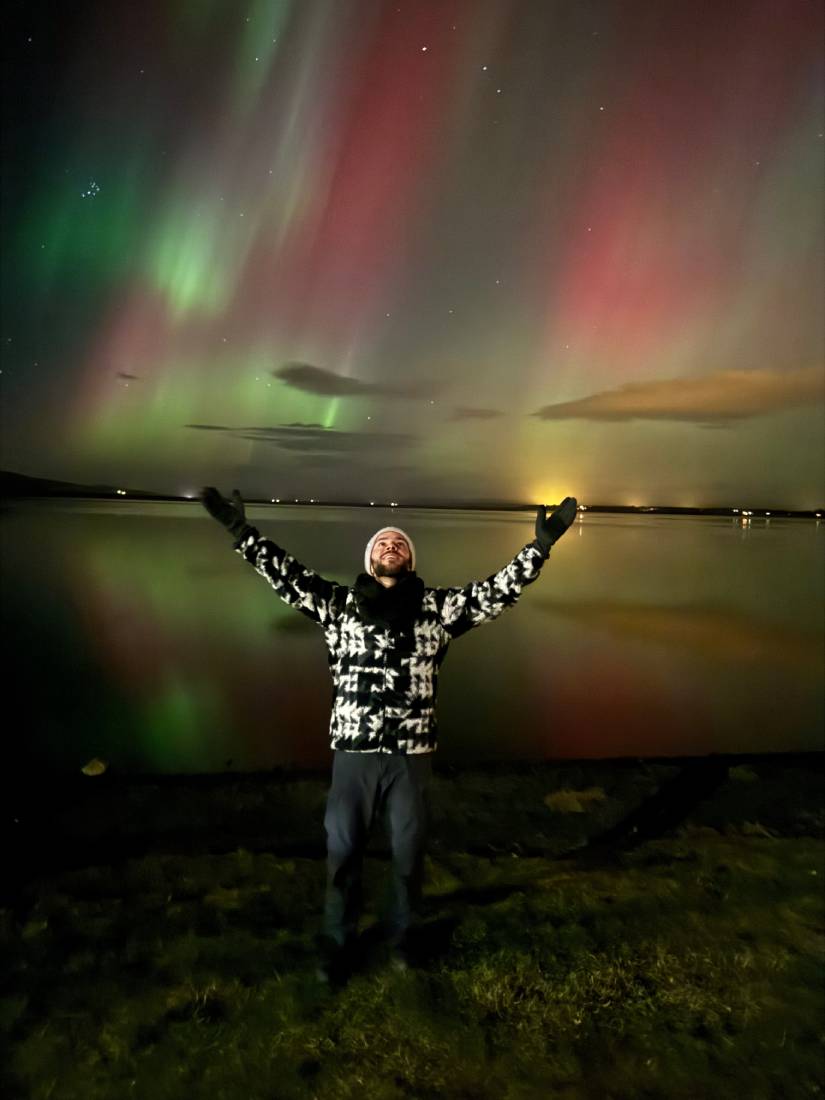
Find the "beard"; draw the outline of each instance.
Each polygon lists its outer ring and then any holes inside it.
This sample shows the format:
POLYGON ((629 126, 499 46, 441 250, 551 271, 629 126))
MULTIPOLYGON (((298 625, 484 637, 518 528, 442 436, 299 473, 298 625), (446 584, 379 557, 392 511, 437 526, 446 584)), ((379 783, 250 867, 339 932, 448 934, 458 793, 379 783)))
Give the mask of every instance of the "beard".
POLYGON ((373 574, 375 577, 386 576, 394 576, 399 577, 409 571, 409 562, 394 558, 389 559, 381 559, 373 563, 373 574))

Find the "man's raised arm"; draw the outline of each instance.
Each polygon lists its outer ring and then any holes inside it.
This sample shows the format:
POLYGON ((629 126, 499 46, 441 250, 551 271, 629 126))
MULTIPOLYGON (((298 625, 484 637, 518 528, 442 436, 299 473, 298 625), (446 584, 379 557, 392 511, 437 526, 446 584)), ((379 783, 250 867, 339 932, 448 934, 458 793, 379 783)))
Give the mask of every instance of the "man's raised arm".
POLYGON ((437 589, 437 605, 442 625, 454 639, 472 629, 492 620, 517 602, 524 588, 537 578, 552 546, 571 525, 576 516, 577 504, 575 498, 567 497, 547 520, 545 505, 540 505, 537 512, 535 540, 524 547, 508 565, 482 582, 473 581, 462 588, 437 589))
POLYGON ((263 576, 284 601, 324 627, 341 613, 347 594, 346 586, 329 581, 302 564, 273 542, 260 534, 257 529, 246 521, 244 503, 237 489, 233 491, 231 500, 224 498, 214 487, 204 487, 199 495, 204 508, 234 536, 233 548, 263 576))

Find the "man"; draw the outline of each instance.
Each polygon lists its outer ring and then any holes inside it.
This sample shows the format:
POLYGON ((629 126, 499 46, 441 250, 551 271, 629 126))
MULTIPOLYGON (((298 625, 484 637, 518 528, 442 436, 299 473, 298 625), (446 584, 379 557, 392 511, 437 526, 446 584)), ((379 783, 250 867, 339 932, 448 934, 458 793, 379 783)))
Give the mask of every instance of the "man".
POLYGON ((536 580, 553 544, 572 525, 578 505, 568 496, 548 519, 544 504, 538 507, 535 540, 524 546, 509 564, 486 580, 452 588, 427 588, 415 572, 416 557, 413 539, 398 527, 382 528, 371 537, 365 549, 364 568, 352 587, 331 582, 300 563, 246 521, 243 501, 236 489, 230 502, 211 486, 199 494, 205 509, 234 535, 233 548, 267 580, 280 597, 323 628, 334 686, 330 730, 334 760, 324 822, 327 836, 327 880, 321 946, 325 956, 318 974, 325 981, 345 971, 355 943, 362 898, 362 860, 372 824, 383 809, 388 814, 393 861, 392 900, 386 927, 394 966, 406 969, 409 928, 421 900, 427 811, 425 794, 437 741, 436 702, 438 672, 451 640, 491 620, 516 603, 524 587, 536 580))

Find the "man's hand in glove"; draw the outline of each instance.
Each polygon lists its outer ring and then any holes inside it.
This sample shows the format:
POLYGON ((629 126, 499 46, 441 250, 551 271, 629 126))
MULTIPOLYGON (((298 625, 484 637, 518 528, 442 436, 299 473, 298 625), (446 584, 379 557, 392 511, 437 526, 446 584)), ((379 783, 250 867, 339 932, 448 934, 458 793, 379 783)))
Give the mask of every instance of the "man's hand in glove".
POLYGON ((557 540, 563 535, 573 522, 577 513, 577 499, 567 496, 547 520, 546 515, 546 509, 544 505, 539 505, 536 522, 536 538, 546 555, 557 540))
POLYGON ((206 487, 201 490, 199 496, 202 503, 211 516, 227 528, 236 539, 240 537, 244 529, 247 525, 246 521, 244 503, 237 489, 233 490, 231 501, 226 499, 213 487, 206 487))

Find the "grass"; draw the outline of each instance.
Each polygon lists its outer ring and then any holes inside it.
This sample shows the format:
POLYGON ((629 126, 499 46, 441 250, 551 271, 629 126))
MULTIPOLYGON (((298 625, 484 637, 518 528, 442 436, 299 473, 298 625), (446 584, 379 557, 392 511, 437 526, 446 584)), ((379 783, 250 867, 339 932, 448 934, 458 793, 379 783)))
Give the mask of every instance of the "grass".
MULTIPOLYGON (((675 835, 649 841, 601 863, 505 852, 471 853, 445 841, 454 799, 427 861, 425 907, 408 973, 393 972, 376 946, 342 989, 316 983, 314 943, 324 885, 324 860, 240 849, 221 853, 156 853, 40 875, 0 915, 3 967, 9 978, 0 1002, 0 1023, 9 1043, 3 1093, 38 1100, 107 1100, 112 1097, 271 1100, 433 1100, 444 1097, 489 1100, 664 1098, 760 1100, 823 1097, 825 869, 821 836, 782 836, 756 819, 710 828, 706 805, 675 835)), ((572 823, 607 811, 593 784, 558 786, 555 812, 547 803, 547 784, 534 791, 549 833, 572 835, 572 823)), ((368 901, 361 927, 368 945, 389 872, 388 860, 372 849, 364 866, 368 901)), ((737 776, 730 803, 752 809, 759 779, 737 776)), ((467 784, 481 817, 494 778, 467 784)))

